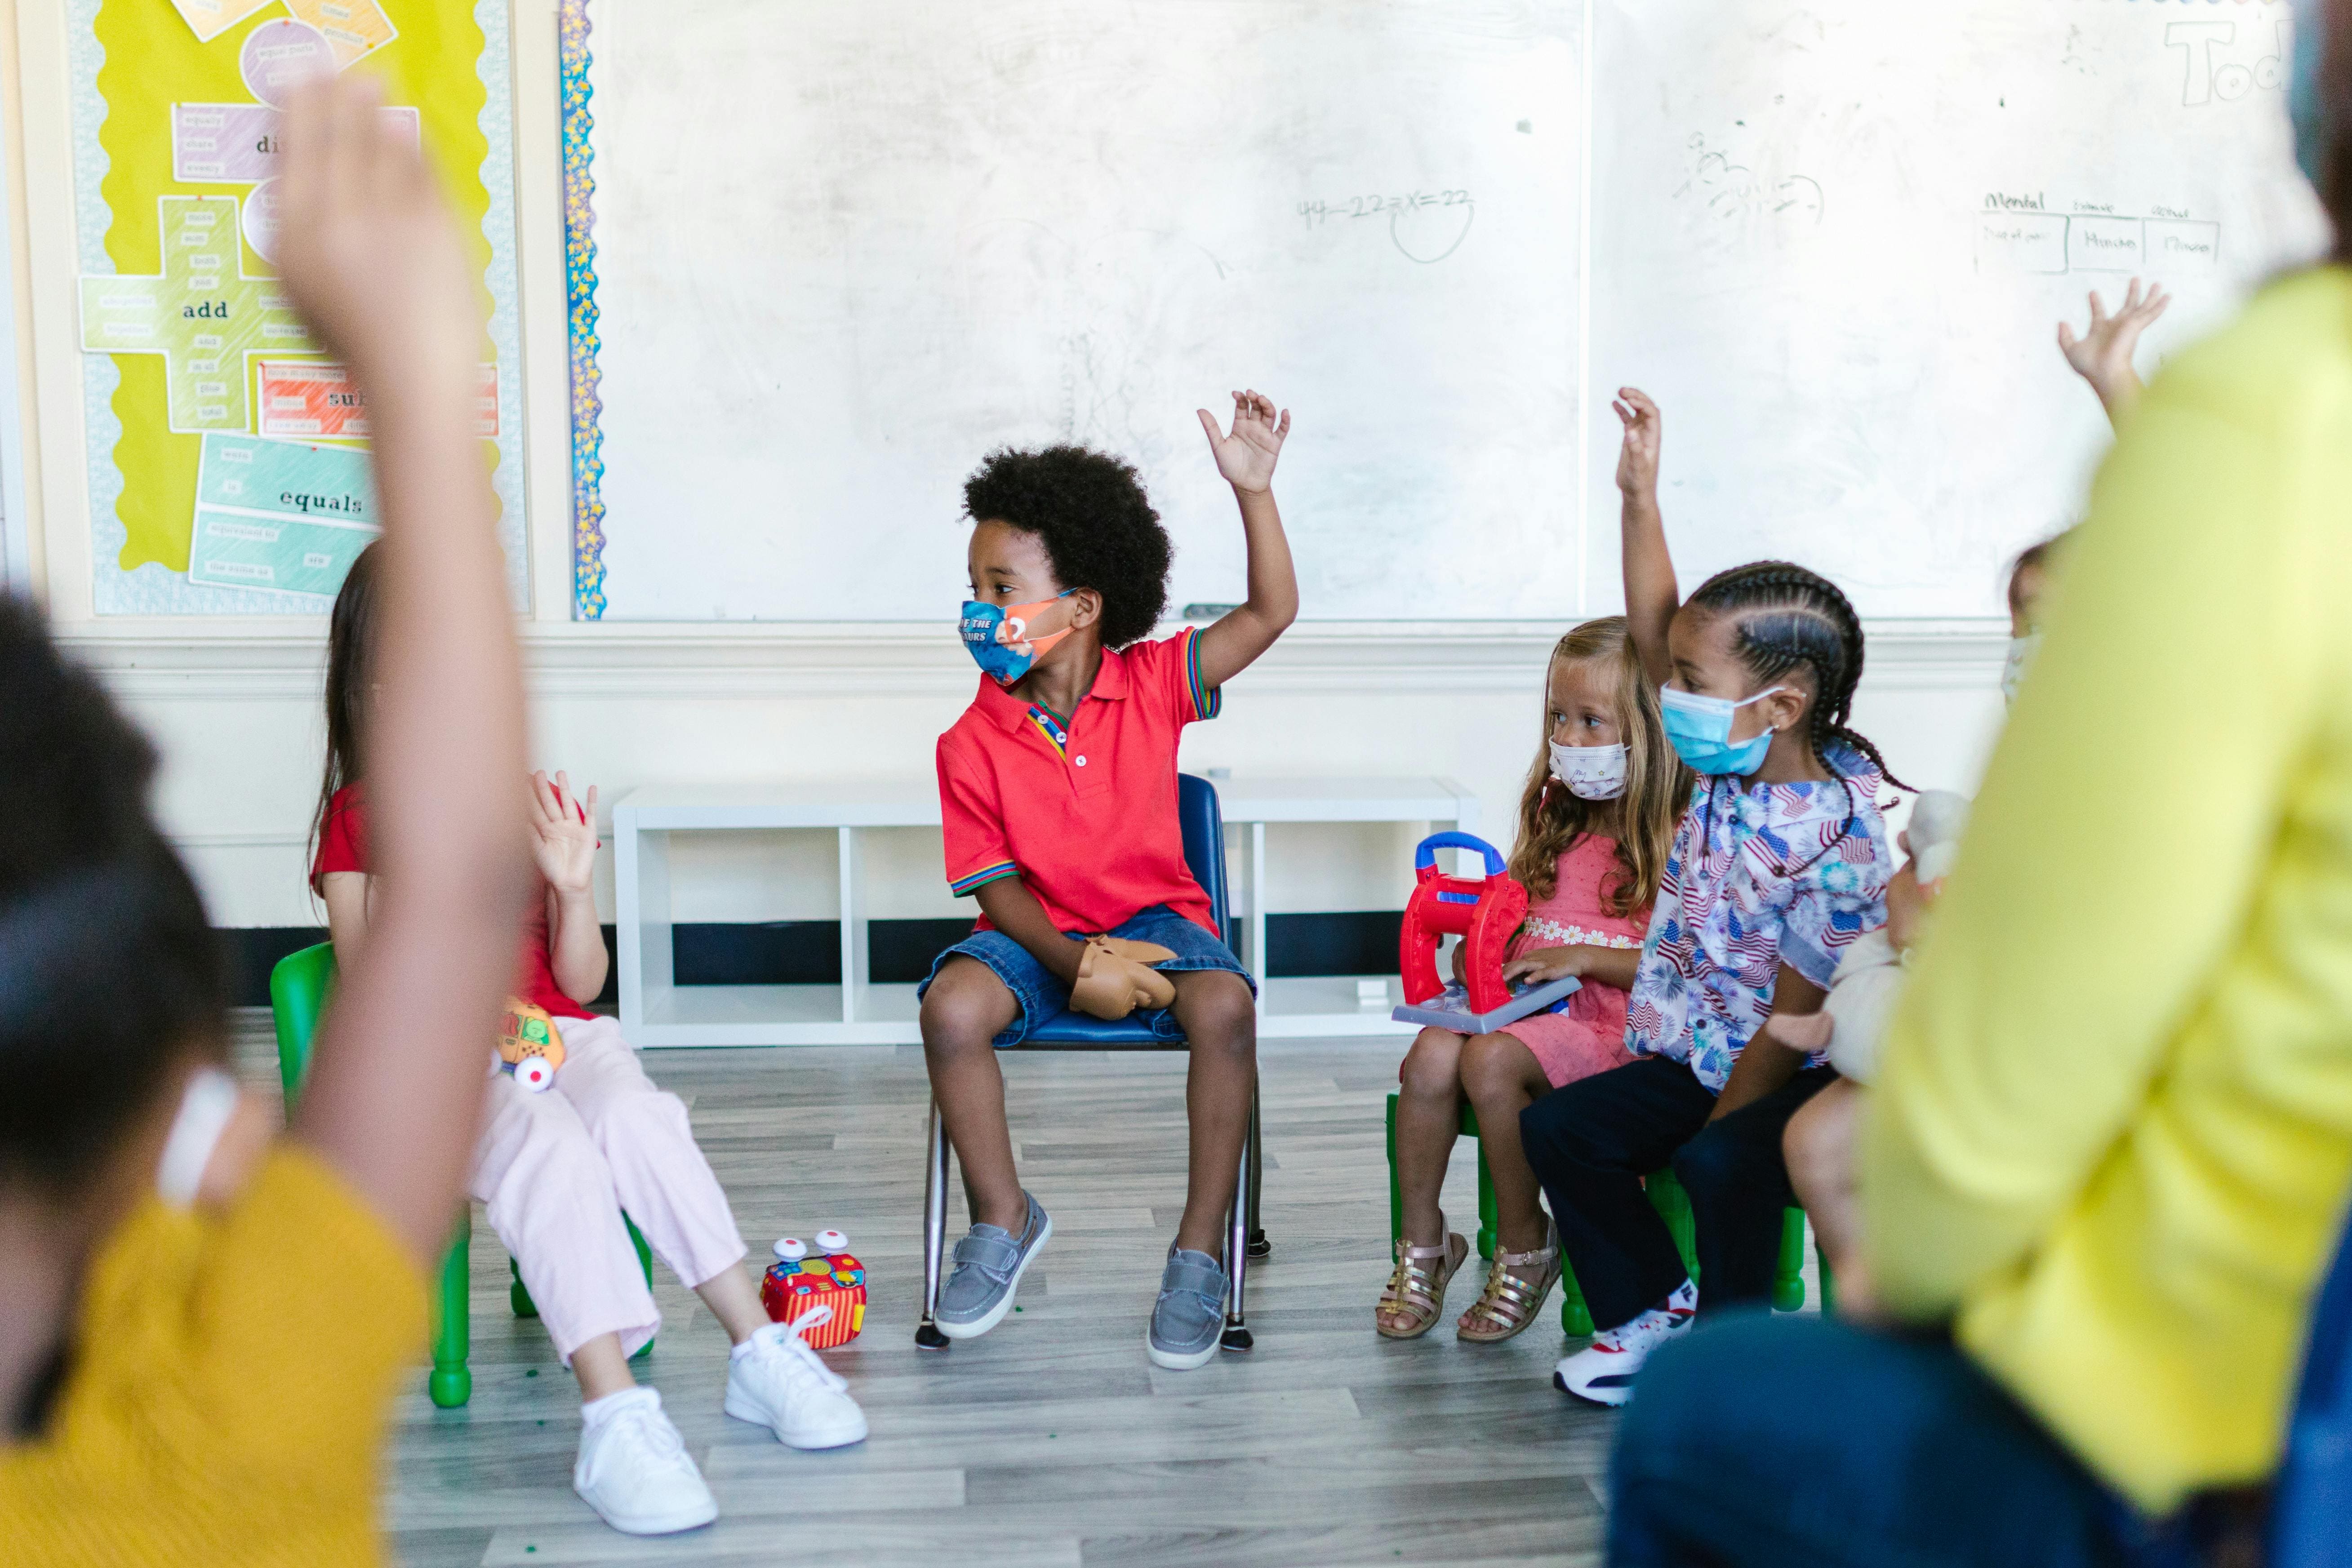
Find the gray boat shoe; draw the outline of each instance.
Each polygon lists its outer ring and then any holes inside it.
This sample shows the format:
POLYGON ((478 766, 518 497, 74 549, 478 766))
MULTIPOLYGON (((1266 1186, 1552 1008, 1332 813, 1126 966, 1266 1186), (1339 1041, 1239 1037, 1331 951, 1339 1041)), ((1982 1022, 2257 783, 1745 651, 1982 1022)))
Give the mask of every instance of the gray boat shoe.
POLYGON ((1215 1357, 1220 1347, 1228 1283, 1225 1272, 1217 1260, 1203 1253, 1171 1247, 1147 1336, 1147 1351, 1153 1364, 1173 1370, 1194 1370, 1215 1357))
POLYGON ((995 1328, 1012 1308, 1021 1276, 1053 1232, 1050 1217, 1034 1197, 1024 1192, 1028 1212, 1024 1232, 1018 1239, 1003 1228, 985 1224, 975 1225, 954 1247, 951 1271, 942 1284, 934 1318, 940 1332, 950 1340, 974 1339, 995 1328))

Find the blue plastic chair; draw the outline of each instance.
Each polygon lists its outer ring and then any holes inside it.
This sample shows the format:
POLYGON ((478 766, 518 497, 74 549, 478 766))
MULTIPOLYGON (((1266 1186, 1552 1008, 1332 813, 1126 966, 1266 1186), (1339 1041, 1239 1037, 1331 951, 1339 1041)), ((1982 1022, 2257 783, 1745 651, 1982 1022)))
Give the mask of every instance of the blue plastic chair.
POLYGON ((2268 1560, 2273 1568, 2352 1568, 2352 1223, 2348 1226, 2311 1316, 2305 1363, 2273 1501, 2268 1560))
MULTIPOLYGON (((1269 1256, 1271 1247, 1259 1223, 1262 1173, 1260 1110, 1255 1090, 1228 1236, 1230 1288, 1222 1348, 1246 1352, 1254 1342, 1244 1319, 1247 1259, 1269 1256)), ((1179 774, 1179 812, 1184 856, 1193 877, 1206 895, 1220 932, 1230 931, 1230 904, 1222 815, 1214 785, 1201 777, 1179 774)), ((944 1352, 952 1344, 936 1327, 935 1313, 946 1247, 950 1146, 936 1099, 930 1104, 926 1175, 924 1309, 915 1339, 919 1349, 944 1352)), ((1182 1050, 1186 1042, 1160 1039, 1134 1018, 1108 1022, 1066 1009, 1039 1025, 1012 1049, 1078 1050, 1182 1050)))

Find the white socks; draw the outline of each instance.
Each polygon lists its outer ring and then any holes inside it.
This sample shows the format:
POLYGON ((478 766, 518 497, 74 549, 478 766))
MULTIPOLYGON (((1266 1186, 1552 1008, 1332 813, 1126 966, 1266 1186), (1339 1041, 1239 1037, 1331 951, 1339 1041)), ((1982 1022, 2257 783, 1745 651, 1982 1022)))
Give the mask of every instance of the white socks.
POLYGON ((624 1410, 640 1406, 649 1406, 656 1410, 660 1409, 661 1400, 657 1390, 645 1386, 635 1386, 584 1403, 582 1408, 583 1422, 583 1438, 624 1410))

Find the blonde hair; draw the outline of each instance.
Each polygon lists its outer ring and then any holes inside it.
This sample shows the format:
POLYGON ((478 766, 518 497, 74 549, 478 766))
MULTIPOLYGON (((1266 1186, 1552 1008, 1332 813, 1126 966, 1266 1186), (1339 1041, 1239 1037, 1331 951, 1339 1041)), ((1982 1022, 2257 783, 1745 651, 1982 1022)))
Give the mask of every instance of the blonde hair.
POLYGON ((1602 891, 1604 906, 1613 916, 1627 917, 1655 901, 1677 825, 1689 795, 1691 778, 1664 737, 1656 691, 1640 665, 1623 616, 1609 616, 1581 624, 1559 638, 1547 661, 1544 718, 1536 754, 1522 795, 1510 871, 1536 901, 1554 895, 1559 858, 1591 831, 1612 803, 1584 801, 1550 775, 1549 682, 1552 665, 1564 661, 1604 663, 1610 672, 1612 705, 1627 754, 1626 787, 1616 805, 1622 813, 1615 848, 1619 873, 1602 891))

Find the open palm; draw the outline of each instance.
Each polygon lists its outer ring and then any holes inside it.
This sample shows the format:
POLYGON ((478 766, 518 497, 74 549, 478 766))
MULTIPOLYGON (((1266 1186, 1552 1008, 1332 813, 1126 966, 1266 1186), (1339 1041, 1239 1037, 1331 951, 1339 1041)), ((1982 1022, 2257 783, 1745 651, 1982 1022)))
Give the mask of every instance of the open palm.
POLYGON ((558 891, 580 893, 592 886, 597 839, 593 823, 597 789, 592 784, 583 798, 572 795, 567 774, 560 771, 551 782, 542 771, 532 774, 530 820, 534 860, 543 879, 558 891))
POLYGON ((1268 489, 1291 422, 1288 411, 1278 411, 1272 400, 1254 391, 1235 391, 1232 432, 1222 433, 1213 416, 1205 408, 1197 410, 1221 475, 1238 490, 1263 491, 1268 489))
POLYGON ((2122 308, 2112 316, 2106 313, 2101 295, 2095 291, 2088 296, 2091 313, 2088 329, 2078 338, 2069 321, 2058 326, 2059 345, 2072 367, 2095 387, 2109 384, 2133 374, 2133 356, 2143 331, 2163 314, 2172 300, 2160 285, 2147 285, 2144 293, 2141 280, 2133 279, 2122 308))

